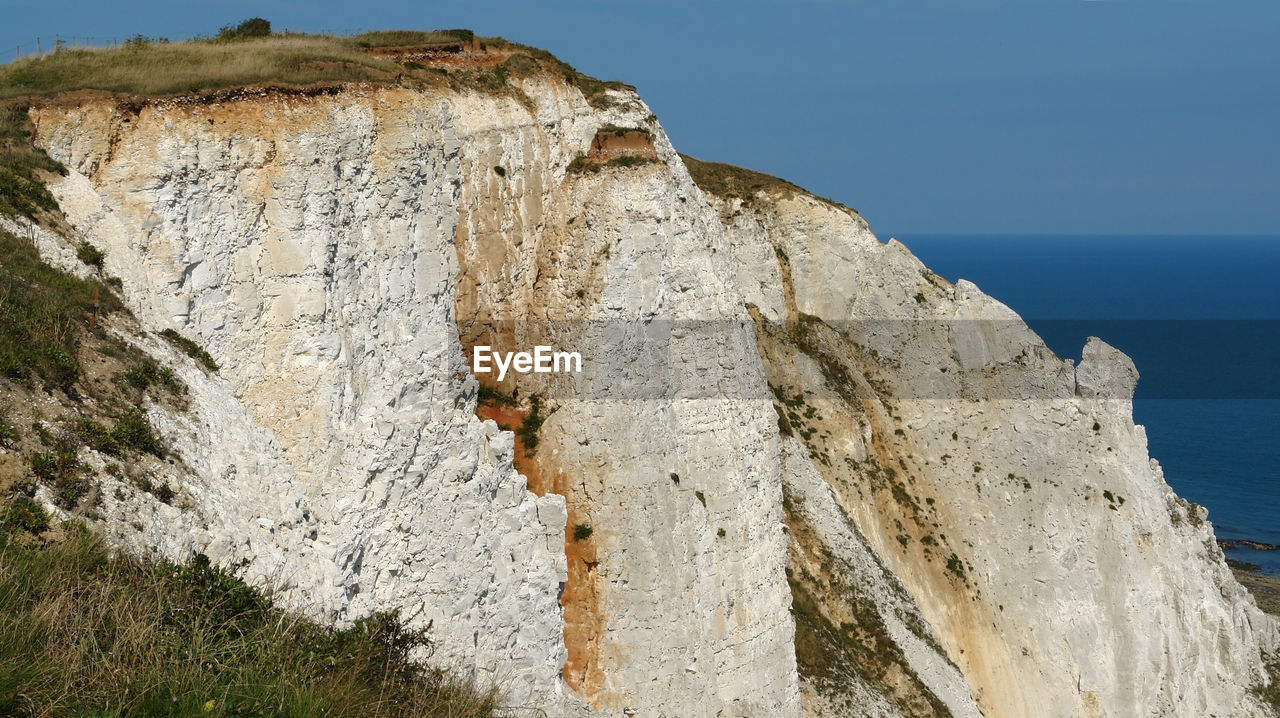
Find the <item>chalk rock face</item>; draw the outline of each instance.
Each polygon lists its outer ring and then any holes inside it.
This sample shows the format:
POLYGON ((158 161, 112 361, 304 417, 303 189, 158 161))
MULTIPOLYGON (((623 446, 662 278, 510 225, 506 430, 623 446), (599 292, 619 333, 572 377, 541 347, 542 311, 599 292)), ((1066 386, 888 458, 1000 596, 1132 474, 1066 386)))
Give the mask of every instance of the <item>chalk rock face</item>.
MULTIPOLYGON (((940 680, 933 653, 907 650, 915 641, 888 632, 903 654, 885 659, 889 666, 859 666, 859 675, 911 674, 954 715, 979 709, 986 716, 1256 715, 1264 710, 1248 691, 1265 680, 1259 655, 1276 650, 1276 625, 1232 578, 1207 522, 1165 484, 1159 465, 1148 457, 1145 432, 1133 422, 1131 400, 1138 375, 1130 359, 1099 340, 1090 338, 1078 367, 1057 358, 1011 311, 964 280, 952 285, 925 269, 896 241, 880 244, 855 213, 805 196, 760 192, 747 208, 738 200, 716 200, 738 259, 738 279, 754 305, 765 367, 788 438, 788 467, 804 454, 812 468, 788 471, 788 488, 818 473, 832 492, 825 513, 846 519, 847 527, 814 509, 816 488, 788 507, 794 556, 824 545, 831 564, 855 560, 865 551, 846 536, 860 535, 902 585, 937 641, 936 649, 963 673, 969 696, 957 696, 953 680, 940 680), (852 281, 834 282, 819 256, 833 257, 852 281)), ((797 640, 803 688, 825 699, 825 714, 860 715, 857 705, 838 701, 857 680, 835 687, 805 657, 797 640)), ((816 593, 810 613, 839 626, 842 601, 822 594, 829 579, 805 581, 792 591, 816 593)), ((946 714, 938 705, 919 706, 888 690, 889 703, 903 714, 946 714)), ((866 601, 882 619, 862 618, 858 625, 893 624, 880 602, 866 601)))
MULTIPOLYGON (((198 341, 217 358, 230 389, 276 457, 268 472, 252 460, 258 448, 215 433, 200 433, 182 455, 200 457, 194 468, 213 485, 221 480, 234 505, 210 495, 208 510, 273 525, 290 520, 268 499, 284 478, 302 489, 313 521, 310 555, 278 547, 288 560, 270 571, 298 577, 298 589, 315 594, 314 607, 341 621, 395 608, 421 625, 432 620, 437 661, 466 665, 509 688, 516 702, 557 703, 564 652, 557 591, 566 574, 561 540, 566 512, 561 497, 534 497, 512 468, 512 436, 474 417, 477 384, 468 375, 452 314, 457 261, 451 245, 460 192, 459 154, 463 143, 448 103, 406 92, 352 93, 321 98, 257 98, 218 104, 154 104, 129 117, 109 102, 62 109, 39 119, 41 137, 74 171, 54 190, 71 221, 108 254, 106 270, 122 278, 125 298, 143 322, 154 329, 175 328, 198 341)), ((228 548, 244 540, 234 521, 214 522, 193 543, 216 559, 269 556, 255 547, 233 552, 228 548)))
MULTIPOLYGON (((150 417, 183 459, 168 478, 185 499, 170 506, 123 487, 104 502, 104 530, 118 545, 179 557, 201 550, 225 566, 247 560, 244 575, 292 607, 338 623, 397 608, 416 627, 433 623, 434 661, 498 683, 514 706, 543 708, 547 715, 735 716, 1013 716, 1266 715, 1248 689, 1268 680, 1260 656, 1277 648, 1277 629, 1232 577, 1201 512, 1172 494, 1131 415, 1137 371, 1125 355, 1091 338, 1078 367, 1054 355, 1012 310, 964 280, 953 285, 927 270, 899 241, 880 242, 857 213, 796 191, 760 190, 748 201, 703 193, 647 108, 632 92, 613 90, 601 109, 558 77, 530 77, 501 93, 352 86, 314 93, 259 91, 131 105, 85 96, 32 109, 38 142, 71 170, 50 187, 79 236, 101 247, 130 307, 146 330, 176 329, 209 349, 222 368, 213 376, 151 336, 136 341, 177 369, 193 392, 188 413, 152 406, 150 417), (478 344, 515 352, 541 344, 581 353, 584 370, 567 374, 473 375, 468 359, 478 344), (476 415, 483 381, 486 396, 509 396, 499 420, 523 422, 519 437, 476 415)), ((43 253, 67 265, 75 253, 48 236, 35 238, 43 253)))
MULTIPOLYGON (((727 278, 724 233, 645 106, 627 92, 602 112, 558 80, 534 79, 522 86, 528 104, 510 96, 354 88, 316 97, 264 92, 218 102, 161 101, 133 111, 106 100, 40 109, 33 116, 41 144, 73 170, 52 188, 75 228, 107 253, 106 271, 122 279, 125 299, 146 327, 176 329, 203 344, 220 362, 219 396, 197 394, 197 418, 156 417, 161 429, 193 437, 178 447, 197 474, 184 480, 203 507, 200 518, 169 509, 124 544, 150 544, 175 556, 200 549, 221 562, 249 559, 248 578, 291 577, 293 593, 314 595, 310 611, 341 621, 396 608, 419 625, 433 621, 434 660, 498 681, 514 704, 543 707, 552 715, 576 714, 587 703, 602 711, 663 715, 791 716, 799 712, 776 427, 754 338, 740 295, 727 278), (584 372, 576 392, 545 389, 550 415, 530 477, 550 477, 534 491, 513 467, 513 435, 475 417, 477 392, 458 332, 513 318, 576 320, 562 341, 634 351, 630 359, 662 357, 658 371, 584 372), (633 135, 649 165, 571 173, 571 160, 590 151, 601 125, 644 126, 633 135), (724 321, 710 347, 679 329, 618 346, 632 326, 680 320, 724 321), (591 527, 590 539, 571 537, 578 524, 591 527), (584 318, 608 331, 593 340, 584 318)), ((124 508, 108 505, 109 534, 137 532, 124 508)))

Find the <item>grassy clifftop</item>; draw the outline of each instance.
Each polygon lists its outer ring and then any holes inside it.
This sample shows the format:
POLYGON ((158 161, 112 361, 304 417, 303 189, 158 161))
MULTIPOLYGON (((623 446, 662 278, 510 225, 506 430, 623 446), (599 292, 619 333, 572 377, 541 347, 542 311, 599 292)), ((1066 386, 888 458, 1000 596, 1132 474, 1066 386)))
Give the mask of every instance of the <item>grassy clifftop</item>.
POLYGON ((217 37, 176 43, 139 36, 113 48, 67 48, 0 66, 0 100, 39 97, 86 89, 149 97, 199 94, 257 85, 307 87, 355 82, 426 87, 441 86, 499 91, 507 89, 509 79, 539 73, 553 74, 578 87, 594 105, 604 101, 606 89, 629 87, 618 82, 602 82, 581 73, 545 51, 506 41, 500 37, 481 38, 468 30, 411 31, 401 30, 371 32, 350 36, 270 33, 268 22, 253 33, 239 33, 228 27, 217 37))
POLYGON ((844 207, 841 203, 814 194, 784 179, 731 164, 705 161, 683 154, 681 157, 692 178, 702 191, 723 199, 737 199, 748 205, 752 203, 757 193, 761 192, 788 197, 798 195, 808 196, 833 206, 844 207))

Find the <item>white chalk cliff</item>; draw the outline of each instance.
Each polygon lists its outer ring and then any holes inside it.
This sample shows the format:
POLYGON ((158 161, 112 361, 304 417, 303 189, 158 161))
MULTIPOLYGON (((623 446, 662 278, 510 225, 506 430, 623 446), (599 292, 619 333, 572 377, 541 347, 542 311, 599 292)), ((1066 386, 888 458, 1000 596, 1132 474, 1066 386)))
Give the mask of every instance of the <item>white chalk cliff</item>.
MULTIPOLYGON (((519 94, 353 85, 322 92, 259 91, 133 103, 85 94, 33 108, 37 142, 71 171, 50 187, 77 235, 105 251, 105 271, 122 279, 122 297, 149 333, 173 327, 206 347, 222 366, 213 376, 151 336, 131 339, 178 370, 193 392, 187 413, 154 406, 149 416, 181 458, 170 479, 186 499, 168 505, 125 485, 104 493, 102 530, 121 546, 179 557, 201 550, 297 610, 338 622, 393 608, 433 631, 436 661, 500 683, 510 703, 561 715, 719 716, 864 715, 1046 716, 1269 715, 1249 690, 1270 680, 1262 663, 1278 642, 1276 625, 1233 579, 1202 515, 1171 492, 1130 413, 1136 369, 1120 352, 1092 339, 1078 367, 1053 355, 1012 311, 965 281, 952 285, 928 271, 898 242, 881 243, 855 212, 776 185, 726 197, 700 190, 646 106, 631 91, 613 90, 601 109, 557 76, 514 78, 519 94), (512 351, 545 336, 586 357, 582 374, 513 376, 496 389, 543 401, 537 448, 521 459, 513 434, 476 415, 480 391, 465 351, 479 339, 512 351)), ((40 246, 62 264, 74 261, 47 238, 40 246)))

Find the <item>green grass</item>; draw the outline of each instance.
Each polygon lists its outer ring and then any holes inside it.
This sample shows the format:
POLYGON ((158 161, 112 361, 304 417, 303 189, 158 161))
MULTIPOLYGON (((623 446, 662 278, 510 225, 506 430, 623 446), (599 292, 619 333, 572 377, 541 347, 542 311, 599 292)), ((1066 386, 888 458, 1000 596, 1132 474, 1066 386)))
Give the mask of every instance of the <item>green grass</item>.
POLYGON ((659 162, 653 158, 636 155, 620 155, 603 162, 594 160, 585 154, 578 154, 567 167, 567 172, 571 174, 592 173, 598 173, 604 168, 613 167, 628 168, 659 162))
POLYGON ((67 173, 65 167, 53 160, 44 151, 31 146, 29 123, 26 113, 19 107, 0 107, 0 215, 22 215, 34 218, 41 211, 53 211, 57 204, 38 175, 38 171, 62 174, 67 173))
MULTIPOLYGON (((842 606, 852 620, 844 621, 833 620, 826 615, 816 591, 820 585, 816 578, 795 565, 786 569, 792 597, 791 611, 796 627, 794 646, 799 673, 820 687, 820 691, 834 698, 847 690, 849 675, 859 676, 883 691, 885 697, 905 716, 950 716, 950 711, 917 677, 899 646, 892 638, 873 601, 855 591, 844 592, 842 606)), ((831 586, 832 591, 844 586, 831 586)))
POLYGON ((424 47, 470 43, 475 37, 474 31, 465 29, 450 29, 446 30, 426 31, 403 30, 375 31, 362 33, 351 38, 358 46, 365 48, 398 47, 424 47))
POLYGON ((1268 684, 1264 686, 1260 685, 1251 690, 1255 697, 1268 706, 1279 715, 1280 713, 1280 655, 1264 655, 1264 663, 1268 676, 1268 684))
MULTIPOLYGON (((538 67, 561 75, 568 83, 577 87, 583 94, 589 104, 598 109, 606 109, 615 104, 608 94, 610 90, 635 91, 635 87, 619 81, 602 81, 593 77, 583 74, 548 51, 516 43, 507 43, 508 47, 536 62, 538 67)), ((501 37, 492 40, 501 41, 501 37)))
POLYGON ((740 199, 744 202, 750 204, 758 192, 764 192, 785 196, 806 195, 833 206, 844 206, 832 200, 815 195, 792 183, 777 177, 730 164, 704 161, 682 154, 680 155, 694 182, 706 193, 726 199, 740 199))
POLYGON ((11 501, 0 510, 0 534, 11 532, 24 532, 37 534, 48 529, 49 525, 49 516, 42 506, 37 502, 29 497, 19 495, 11 501))
POLYGON ((60 271, 43 262, 31 242, 0 230, 0 372, 12 379, 26 379, 33 372, 51 385, 65 389, 70 387, 82 373, 77 357, 81 334, 93 312, 95 290, 100 298, 100 311, 105 314, 123 308, 118 299, 99 282, 80 279, 60 271))
POLYGON ((0 535, 0 667, 0 716, 320 716, 343 717, 438 716, 444 718, 477 718, 495 715, 500 707, 497 691, 480 689, 445 672, 423 669, 408 660, 412 649, 430 644, 427 632, 407 630, 396 614, 378 614, 339 632, 273 609, 261 594, 199 556, 184 566, 111 556, 102 541, 78 526, 66 524, 67 539, 44 546, 24 532, 24 525, 40 525, 39 518, 13 518, 16 512, 30 512, 30 506, 16 502, 7 505, 0 535))
POLYGON ((641 127, 624 127, 608 124, 597 129, 597 134, 612 134, 619 137, 625 136, 628 132, 635 132, 651 136, 652 134, 651 130, 641 127))

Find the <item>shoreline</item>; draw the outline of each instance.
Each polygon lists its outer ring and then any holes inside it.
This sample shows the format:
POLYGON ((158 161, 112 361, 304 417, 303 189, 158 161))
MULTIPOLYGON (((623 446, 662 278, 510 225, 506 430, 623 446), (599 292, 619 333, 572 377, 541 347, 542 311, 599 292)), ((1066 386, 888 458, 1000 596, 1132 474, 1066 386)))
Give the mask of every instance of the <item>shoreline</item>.
POLYGON ((1246 588, 1253 596, 1259 608, 1272 616, 1280 617, 1280 577, 1270 575, 1241 566, 1232 561, 1231 569, 1238 582, 1246 588))
POLYGON ((1246 548, 1258 551, 1275 551, 1280 550, 1280 545, 1273 544, 1246 539, 1218 539, 1217 543, 1223 551, 1234 550, 1242 548, 1246 548))

